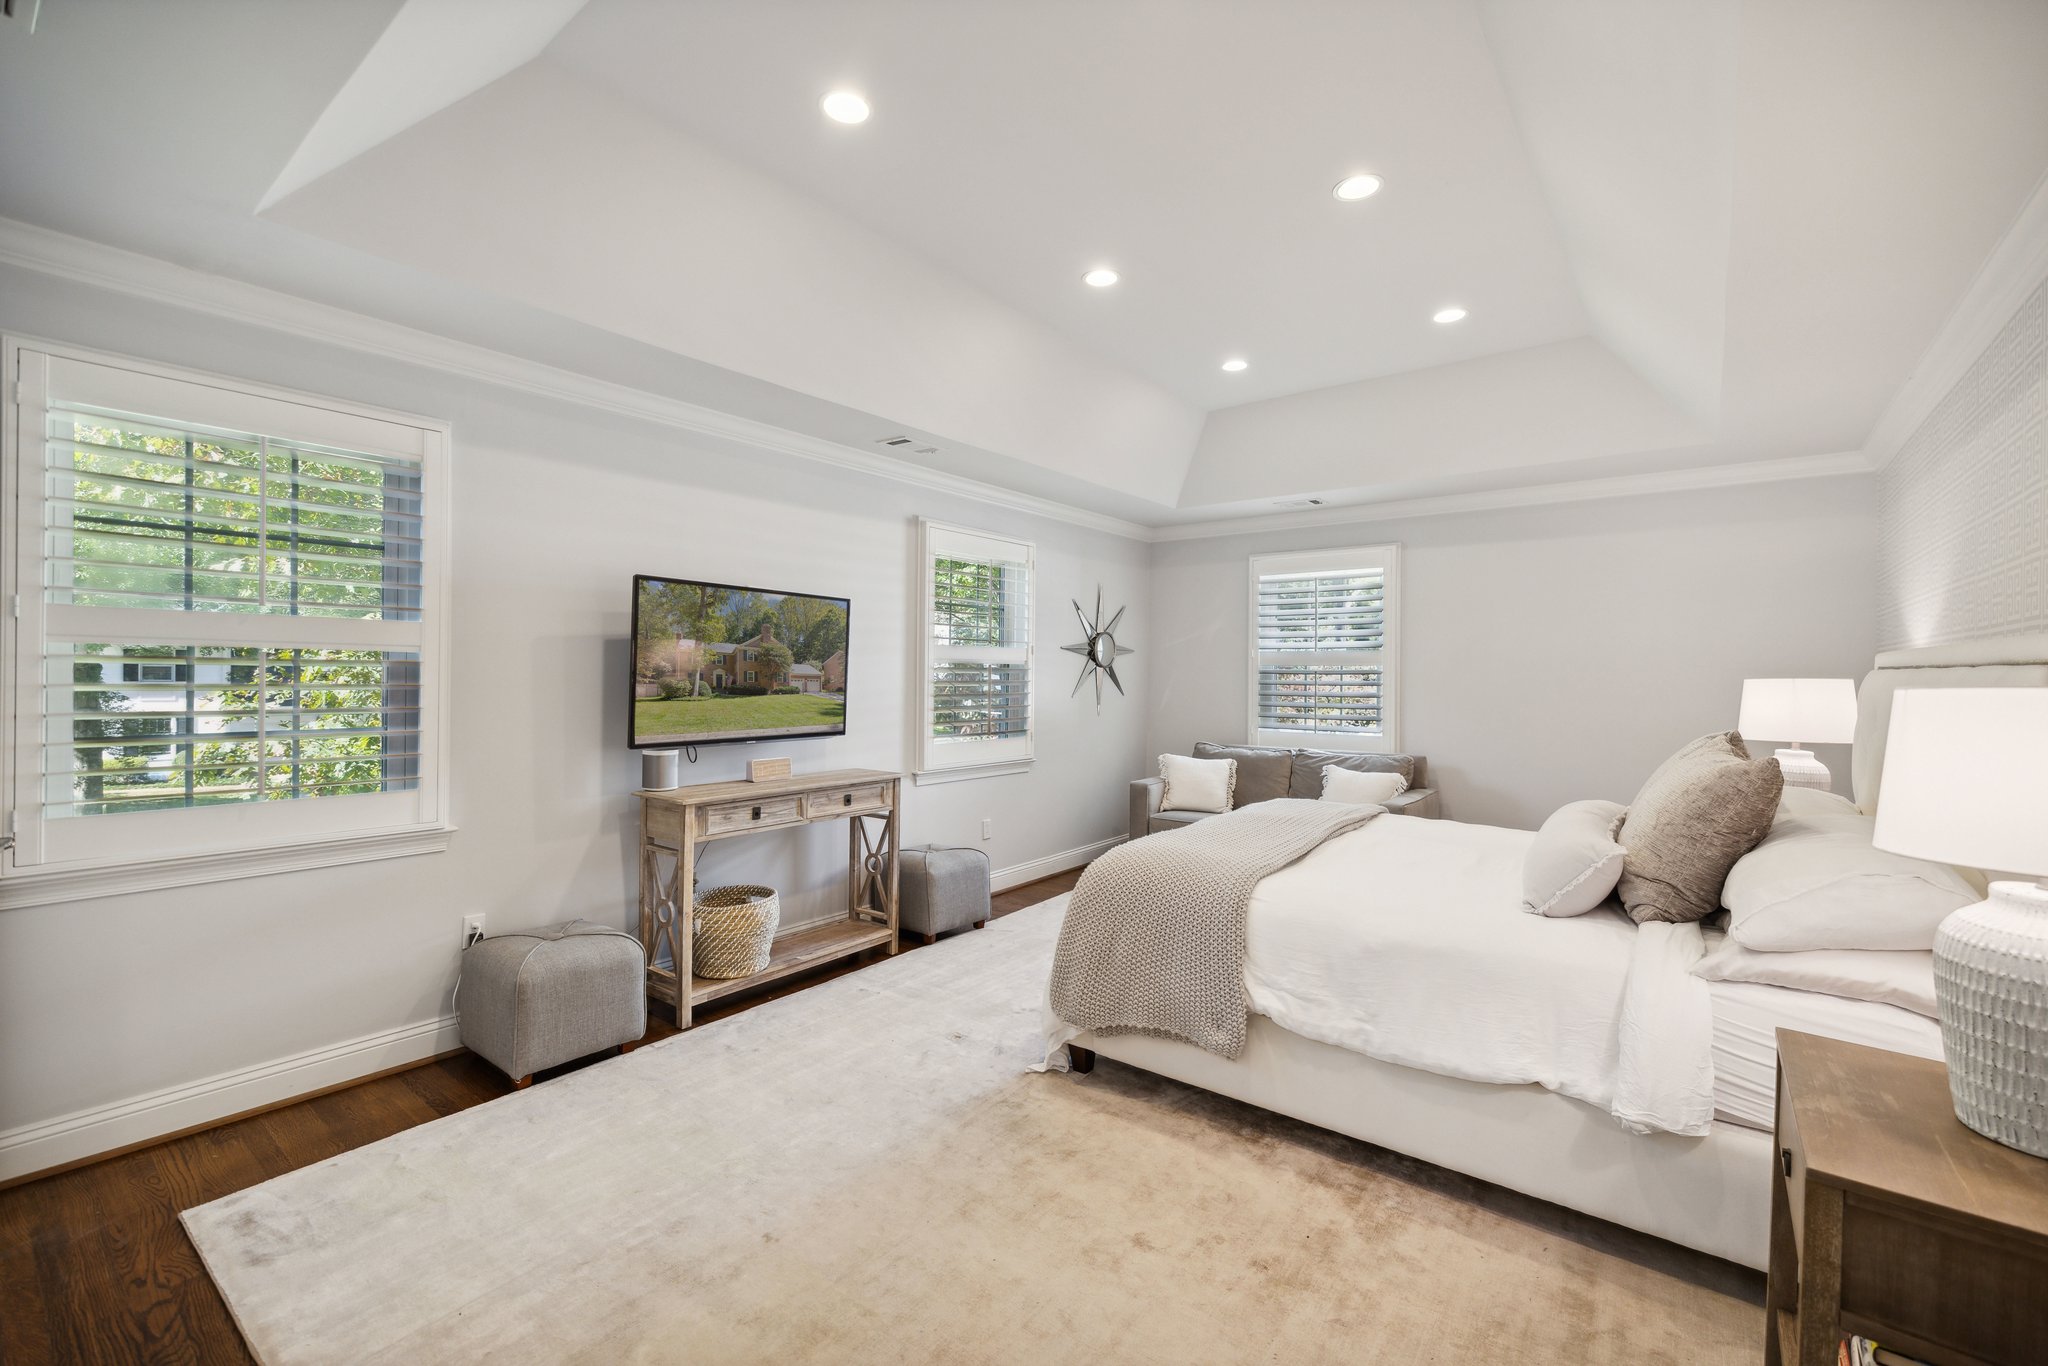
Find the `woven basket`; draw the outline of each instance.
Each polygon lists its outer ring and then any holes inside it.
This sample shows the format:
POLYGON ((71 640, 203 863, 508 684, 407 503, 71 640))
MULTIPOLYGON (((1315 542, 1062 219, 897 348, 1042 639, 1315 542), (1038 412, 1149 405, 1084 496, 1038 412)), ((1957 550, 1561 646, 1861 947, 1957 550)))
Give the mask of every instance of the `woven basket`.
POLYGON ((779 901, 774 888, 752 885, 716 887, 698 895, 695 905, 692 953, 693 973, 703 978, 722 979, 744 977, 764 970, 769 964, 773 941, 779 922, 779 901))

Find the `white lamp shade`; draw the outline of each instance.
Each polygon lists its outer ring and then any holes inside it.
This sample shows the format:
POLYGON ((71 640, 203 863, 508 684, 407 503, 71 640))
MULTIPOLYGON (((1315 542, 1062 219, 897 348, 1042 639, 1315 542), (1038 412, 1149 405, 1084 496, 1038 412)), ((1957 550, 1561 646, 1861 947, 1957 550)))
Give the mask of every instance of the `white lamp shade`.
POLYGON ((1744 683, 1737 729, 1746 739, 1773 740, 1805 744, 1836 744, 1853 742, 1857 715, 1857 702, 1853 679, 1747 679, 1744 683))
POLYGON ((1873 842, 1879 849, 1974 868, 2041 875, 2048 871, 2048 688, 1903 689, 1894 695, 1873 842))

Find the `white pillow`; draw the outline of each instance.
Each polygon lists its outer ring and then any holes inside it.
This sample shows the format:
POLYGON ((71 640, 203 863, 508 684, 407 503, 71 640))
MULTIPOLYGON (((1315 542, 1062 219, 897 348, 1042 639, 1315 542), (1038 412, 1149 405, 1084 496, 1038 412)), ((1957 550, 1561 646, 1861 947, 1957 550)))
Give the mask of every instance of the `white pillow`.
POLYGON ((1400 772, 1363 772, 1333 765, 1324 767, 1321 800, 1358 805, 1382 805, 1406 790, 1409 780, 1400 772))
POLYGON ((1870 843, 1875 821, 1844 798, 1817 789, 1786 788, 1770 833, 1731 868, 1721 897, 1731 916, 1730 937, 1746 948, 1777 953, 1837 949, 1924 951, 1932 948, 1936 927, 1951 912, 1982 899, 1967 879, 1952 867, 1878 850, 1870 843))
POLYGON ((1160 811, 1177 810, 1215 814, 1229 811, 1232 805, 1236 767, 1235 759, 1208 760, 1169 754, 1159 756, 1160 774, 1164 783, 1160 811))
POLYGON ((1928 1017, 1937 1017, 1932 952, 1918 951, 1821 950, 1788 952, 1756 952, 1729 939, 1692 968, 1694 975, 1709 981, 1757 983, 1898 1006, 1928 1017))
POLYGON ((1611 895, 1622 873, 1626 850, 1614 838, 1628 810, 1617 802, 1584 799, 1558 808, 1541 826, 1524 860, 1524 911, 1552 918, 1578 916, 1595 908, 1611 895))

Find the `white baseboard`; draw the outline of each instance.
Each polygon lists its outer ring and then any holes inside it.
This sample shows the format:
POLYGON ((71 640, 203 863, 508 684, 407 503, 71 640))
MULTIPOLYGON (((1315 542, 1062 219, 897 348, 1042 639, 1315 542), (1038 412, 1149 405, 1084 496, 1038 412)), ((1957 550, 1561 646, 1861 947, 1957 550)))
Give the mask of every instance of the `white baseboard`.
POLYGON ((1125 841, 1127 836, 1119 835, 1107 839, 995 871, 992 875, 992 890, 999 892, 1084 865, 1109 849, 1125 841))
POLYGON ((125 1100, 0 1132, 0 1183, 70 1164, 318 1091, 453 1050, 460 1046, 457 1018, 450 1014, 125 1100))

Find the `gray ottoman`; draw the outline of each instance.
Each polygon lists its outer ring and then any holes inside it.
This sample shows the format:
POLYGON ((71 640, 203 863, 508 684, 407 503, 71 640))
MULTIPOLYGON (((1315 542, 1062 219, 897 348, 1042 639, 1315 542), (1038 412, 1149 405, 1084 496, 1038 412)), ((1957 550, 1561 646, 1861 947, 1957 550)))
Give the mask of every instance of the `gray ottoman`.
POLYGON ((525 1088, 535 1073, 615 1046, 630 1051, 646 1030, 644 954, 638 939, 620 930, 580 919, 539 929, 486 938, 463 952, 458 998, 461 1042, 525 1088))
POLYGON ((984 926, 990 914, 990 862, 983 850, 929 846, 902 852, 900 869, 901 927, 905 932, 918 934, 926 944, 932 943, 940 933, 984 926))

